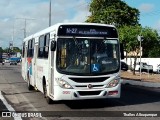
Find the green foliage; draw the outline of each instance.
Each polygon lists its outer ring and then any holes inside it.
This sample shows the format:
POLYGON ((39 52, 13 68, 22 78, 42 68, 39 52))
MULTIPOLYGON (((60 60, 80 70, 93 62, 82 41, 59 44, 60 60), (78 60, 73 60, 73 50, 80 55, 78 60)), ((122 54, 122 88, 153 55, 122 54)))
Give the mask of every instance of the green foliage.
POLYGON ((9 48, 7 48, 3 49, 4 54, 5 53, 8 53, 9 52, 9 48))
MULTIPOLYGON (((127 53, 132 52, 133 52, 134 50, 135 54, 132 54, 132 57, 136 58, 134 60, 134 63, 136 63, 136 60, 138 56, 138 55, 140 52, 140 41, 138 41, 137 36, 139 35, 143 36, 143 41, 141 42, 142 44, 142 54, 143 56, 141 57, 160 57, 160 43, 157 31, 152 29, 148 27, 143 28, 140 26, 124 26, 120 28, 119 29, 119 34, 120 40, 124 45, 125 50, 127 53)), ((135 74, 135 67, 134 65, 133 74, 135 74)))
POLYGON ((148 57, 155 58, 160 58, 160 47, 159 48, 160 45, 160 44, 158 44, 159 46, 154 46, 153 49, 150 50, 148 56, 148 57))
POLYGON ((120 40, 123 44, 124 42, 125 50, 126 52, 137 51, 137 55, 139 53, 140 43, 137 39, 138 34, 139 35, 141 35, 145 38, 144 39, 142 42, 142 46, 143 56, 141 57, 159 57, 160 55, 160 42, 159 40, 157 31, 152 29, 148 27, 143 28, 139 26, 124 26, 120 28, 119 29, 119 34, 120 40))
POLYGON ((91 14, 86 21, 87 22, 100 23, 111 24, 115 23, 116 27, 117 25, 119 29, 120 39, 120 41, 124 43, 124 47, 126 51, 127 52, 136 51, 138 55, 139 51, 139 41, 137 40, 137 36, 141 34, 142 35, 144 36, 144 41, 142 42, 143 52, 143 57, 151 57, 160 56, 158 51, 160 50, 159 46, 160 44, 158 40, 158 35, 157 31, 147 27, 143 28, 141 26, 140 27, 138 22, 140 13, 138 9, 128 6, 124 1, 118 0, 92 0, 90 6, 90 10, 91 14))
POLYGON ((137 37, 140 33, 142 28, 139 26, 124 26, 120 28, 119 29, 119 34, 120 40, 124 45, 125 51, 129 53, 129 52, 133 51, 137 51, 137 55, 139 51, 139 40, 138 42, 137 37))
POLYGON ((17 53, 15 52, 21 52, 21 49, 18 47, 14 47, 13 50, 14 51, 12 51, 8 48, 2 49, 0 46, 0 51, 1 51, 5 53, 12 52, 17 53))
MULTIPOLYGON (((127 53, 135 51, 133 52, 135 52, 133 56, 131 56, 135 58, 134 63, 136 63, 136 60, 140 51, 140 43, 137 39, 138 34, 139 35, 141 35, 145 38, 144 39, 141 43, 142 43, 143 57, 160 57, 160 42, 157 31, 152 29, 148 27, 143 28, 140 26, 139 25, 139 17, 140 13, 138 9, 128 6, 124 1, 118 0, 92 0, 90 6, 90 10, 91 14, 86 21, 86 22, 97 23, 111 24, 115 24, 119 31, 119 35, 121 43, 125 44, 124 45, 125 50, 127 53)), ((133 71, 133 74, 135 74, 135 71, 133 71)))
POLYGON ((160 51, 159 53, 160 49, 159 46, 160 44, 157 31, 152 29, 148 27, 145 27, 144 29, 143 27, 142 34, 144 38, 144 41, 142 42, 143 52, 143 57, 156 57, 160 56, 160 51))
POLYGON ((90 10, 91 14, 86 21, 87 22, 97 23, 114 24, 117 26, 128 25, 136 25, 138 24, 139 16, 139 10, 135 8, 132 8, 125 3, 124 1, 118 0, 92 0, 92 1, 90 5, 90 10))
POLYGON ((0 53, 4 52, 3 51, 2 47, 0 47, 0 53))
POLYGON ((138 39, 137 41, 137 36, 140 34, 142 29, 140 25, 139 27, 138 25, 136 26, 124 26, 120 28, 119 29, 119 33, 120 41, 124 44, 126 53, 132 52, 132 57, 134 57, 134 63, 133 74, 135 74, 135 67, 137 58, 140 51, 140 45, 138 39), (134 54, 133 52, 134 50, 134 54))
POLYGON ((14 47, 13 50, 13 52, 21 52, 21 49, 18 47, 14 47))

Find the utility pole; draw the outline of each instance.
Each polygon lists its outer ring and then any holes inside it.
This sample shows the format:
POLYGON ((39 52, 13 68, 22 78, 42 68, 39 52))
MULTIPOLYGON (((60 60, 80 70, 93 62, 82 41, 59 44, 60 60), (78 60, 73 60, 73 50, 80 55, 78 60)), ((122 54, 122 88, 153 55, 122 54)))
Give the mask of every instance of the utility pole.
POLYGON ((141 59, 142 53, 141 55, 142 52, 142 48, 141 50, 142 46, 141 48, 141 43, 143 40, 143 36, 141 36, 142 30, 139 36, 138 34, 138 41, 140 41, 140 81, 141 79, 141 68, 142 66, 141 59))
POLYGON ((26 18, 23 20, 25 20, 24 31, 24 38, 26 38, 26 18))
POLYGON ((49 5, 49 28, 51 25, 51 0, 50 0, 49 5))
POLYGON ((142 69, 141 56, 141 35, 140 38, 140 81, 141 79, 141 73, 142 69))
MULTIPOLYGON (((12 38, 12 47, 11 48, 9 47, 11 50, 12 52, 13 50, 13 44, 14 40, 15 28, 15 20, 13 21, 13 25, 12 38)), ((9 44, 10 44, 10 43, 9 42, 9 44)))
POLYGON ((9 43, 8 54, 9 58, 12 54, 13 52, 13 41, 10 41, 9 43))
POLYGON ((24 38, 26 38, 27 34, 27 29, 26 31, 27 25, 27 20, 36 20, 33 18, 15 18, 18 19, 23 19, 25 23, 24 24, 24 38))

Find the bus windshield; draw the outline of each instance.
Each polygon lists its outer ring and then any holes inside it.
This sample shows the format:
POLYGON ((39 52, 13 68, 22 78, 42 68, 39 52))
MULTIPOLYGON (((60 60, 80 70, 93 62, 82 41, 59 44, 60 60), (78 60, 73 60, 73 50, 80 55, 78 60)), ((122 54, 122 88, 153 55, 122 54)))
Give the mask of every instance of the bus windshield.
POLYGON ((57 57, 56 61, 57 65, 57 68, 60 73, 72 74, 81 75, 88 75, 113 73, 118 71, 120 67, 120 63, 119 46, 118 39, 105 39, 77 38, 58 38, 57 43, 57 57))

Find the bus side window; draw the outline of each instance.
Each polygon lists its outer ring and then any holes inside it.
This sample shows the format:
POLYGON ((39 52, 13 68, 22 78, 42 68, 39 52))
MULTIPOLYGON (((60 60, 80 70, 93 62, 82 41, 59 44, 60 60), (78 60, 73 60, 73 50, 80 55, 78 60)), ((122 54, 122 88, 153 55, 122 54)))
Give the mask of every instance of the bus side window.
POLYGON ((50 34, 46 34, 45 36, 44 47, 44 58, 48 58, 49 48, 50 38, 50 34))
POLYGON ((45 35, 43 35, 39 37, 39 43, 38 54, 38 58, 48 58, 49 48, 50 38, 50 34, 49 33, 44 36, 45 35))
POLYGON ((31 41, 29 39, 27 47, 27 57, 30 57, 30 51, 31 41))
POLYGON ((24 59, 25 53, 25 41, 23 44, 22 52, 22 56, 24 59))
POLYGON ((34 52, 35 39, 32 39, 32 45, 31 52, 33 58, 34 52))
POLYGON ((44 54, 44 35, 43 35, 39 37, 39 43, 38 54, 38 58, 43 58, 44 54))
POLYGON ((34 51, 34 39, 32 39, 28 41, 28 48, 27 53, 27 57, 33 57, 34 51))

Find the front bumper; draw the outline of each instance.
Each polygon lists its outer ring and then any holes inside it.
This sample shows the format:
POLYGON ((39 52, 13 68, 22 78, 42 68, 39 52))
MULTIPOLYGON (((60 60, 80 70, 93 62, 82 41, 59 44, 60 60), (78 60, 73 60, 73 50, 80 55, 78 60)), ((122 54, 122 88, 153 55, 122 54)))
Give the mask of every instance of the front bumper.
POLYGON ((95 99, 110 98, 120 98, 121 90, 121 84, 118 84, 116 87, 110 88, 93 89, 64 89, 58 86, 54 86, 54 100, 73 100, 88 99, 95 99), (114 94, 111 94, 112 93, 114 94))

